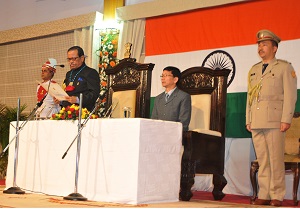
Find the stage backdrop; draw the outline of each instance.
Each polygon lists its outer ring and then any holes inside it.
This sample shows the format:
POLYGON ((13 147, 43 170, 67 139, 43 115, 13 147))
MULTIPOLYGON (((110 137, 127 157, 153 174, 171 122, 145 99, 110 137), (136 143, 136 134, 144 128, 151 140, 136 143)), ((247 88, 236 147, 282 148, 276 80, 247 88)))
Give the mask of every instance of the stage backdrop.
MULTIPOLYGON (((151 94, 152 104, 155 97, 164 90, 161 86, 160 77, 163 68, 170 65, 179 67, 182 71, 190 67, 197 66, 201 66, 206 57, 211 53, 217 50, 222 50, 234 60, 235 66, 234 78, 228 89, 227 102, 226 131, 226 137, 235 138, 250 138, 250 134, 245 129, 245 113, 247 82, 247 74, 252 65, 253 65, 261 60, 257 53, 256 32, 262 29, 268 29, 274 32, 282 39, 276 57, 291 62, 296 71, 298 77, 300 74, 300 61, 299 57, 300 41, 300 15, 299 11, 300 5, 300 0, 257 0, 206 9, 195 10, 188 12, 151 18, 146 19, 146 55, 145 62, 155 63, 155 67, 152 75, 152 90, 151 94)), ((300 103, 299 99, 296 106, 296 111, 300 111, 300 103)), ((300 97, 300 85, 298 81, 298 98, 300 97)))

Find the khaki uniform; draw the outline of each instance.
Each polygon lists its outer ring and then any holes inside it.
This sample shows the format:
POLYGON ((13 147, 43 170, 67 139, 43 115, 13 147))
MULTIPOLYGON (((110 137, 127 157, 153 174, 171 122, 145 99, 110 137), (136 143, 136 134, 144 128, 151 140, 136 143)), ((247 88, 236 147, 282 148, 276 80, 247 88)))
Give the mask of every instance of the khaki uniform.
POLYGON ((291 64, 285 61, 274 58, 269 64, 264 73, 262 75, 262 62, 255 64, 250 70, 248 76, 248 90, 246 112, 246 123, 251 125, 253 141, 259 166, 258 176, 259 190, 258 198, 267 200, 272 199, 283 200, 285 194, 284 155, 284 141, 285 133, 279 131, 281 122, 287 123, 291 124, 297 98, 297 81, 295 72, 291 64))

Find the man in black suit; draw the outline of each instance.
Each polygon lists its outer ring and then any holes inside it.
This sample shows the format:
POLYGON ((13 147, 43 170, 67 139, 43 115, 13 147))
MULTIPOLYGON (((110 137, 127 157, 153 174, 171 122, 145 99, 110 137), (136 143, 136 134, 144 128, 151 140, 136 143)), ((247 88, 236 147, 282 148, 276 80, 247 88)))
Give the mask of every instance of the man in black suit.
POLYGON ((187 93, 177 88, 177 84, 181 76, 181 71, 177 68, 172 66, 164 67, 161 77, 162 86, 165 88, 165 91, 163 92, 155 98, 151 118, 153 119, 157 119, 170 121, 181 122, 183 125, 183 131, 188 131, 188 127, 190 122, 191 116, 191 96, 187 93))
MULTIPOLYGON (((99 96, 100 90, 100 80, 98 72, 96 70, 89 67, 85 64, 85 57, 84 52, 82 48, 78 46, 74 46, 67 50, 67 58, 71 70, 66 73, 66 77, 64 81, 63 86, 68 95, 65 100, 60 102, 60 104, 64 107, 68 106, 72 104, 79 104, 80 93, 82 93, 82 108, 86 108, 90 111, 92 111, 94 107, 96 101, 99 96)), ((54 100, 59 103, 56 99, 54 100)))

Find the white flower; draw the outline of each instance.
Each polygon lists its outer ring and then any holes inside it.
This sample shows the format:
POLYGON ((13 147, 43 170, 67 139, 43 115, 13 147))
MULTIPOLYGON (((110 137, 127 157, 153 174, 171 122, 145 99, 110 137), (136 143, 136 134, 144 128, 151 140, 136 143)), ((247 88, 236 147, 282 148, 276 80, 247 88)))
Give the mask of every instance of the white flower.
POLYGON ((101 96, 105 94, 106 92, 106 90, 101 90, 100 93, 101 96))
POLYGON ((108 47, 109 50, 113 49, 113 45, 111 44, 109 44, 108 47))

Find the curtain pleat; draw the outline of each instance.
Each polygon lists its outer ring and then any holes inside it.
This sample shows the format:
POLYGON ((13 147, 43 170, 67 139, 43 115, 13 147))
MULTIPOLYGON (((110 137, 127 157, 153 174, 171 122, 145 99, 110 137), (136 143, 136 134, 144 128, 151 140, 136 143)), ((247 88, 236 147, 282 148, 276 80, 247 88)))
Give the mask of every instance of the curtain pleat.
POLYGON ((99 38, 95 37, 98 35, 95 33, 94 32, 94 26, 90 26, 82 28, 81 28, 74 30, 74 45, 76 45, 82 47, 86 56, 87 56, 85 61, 87 65, 88 66, 93 68, 97 70, 98 72, 98 61, 99 59, 95 52, 99 46, 99 38))

